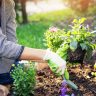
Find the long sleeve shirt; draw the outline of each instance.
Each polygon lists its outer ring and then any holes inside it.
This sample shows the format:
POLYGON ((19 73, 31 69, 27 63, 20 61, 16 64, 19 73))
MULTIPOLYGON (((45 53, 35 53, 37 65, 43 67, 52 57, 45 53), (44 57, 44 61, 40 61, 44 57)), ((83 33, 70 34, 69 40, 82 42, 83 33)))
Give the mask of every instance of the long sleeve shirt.
POLYGON ((9 0, 2 0, 2 5, 0 9, 0 20, 1 18, 0 23, 1 23, 0 26, 0 74, 9 72, 13 63, 19 58, 24 48, 25 47, 20 46, 22 45, 17 44, 16 33, 16 27, 15 16, 14 5, 13 1, 9 0))

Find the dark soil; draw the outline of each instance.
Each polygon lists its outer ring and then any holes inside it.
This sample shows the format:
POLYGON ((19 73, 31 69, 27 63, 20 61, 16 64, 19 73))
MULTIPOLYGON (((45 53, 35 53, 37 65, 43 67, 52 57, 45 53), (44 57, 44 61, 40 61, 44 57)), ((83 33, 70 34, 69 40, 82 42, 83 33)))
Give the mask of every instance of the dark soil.
POLYGON ((59 96, 60 90, 59 91, 61 83, 62 82, 62 78, 60 77, 58 78, 54 76, 50 70, 51 69, 45 69, 42 71, 38 71, 37 74, 37 82, 35 92, 35 96, 59 96))
MULTIPOLYGON (((75 65, 77 66, 69 67, 70 78, 74 83, 78 85, 79 88, 83 95, 84 96, 96 96, 96 77, 92 76, 91 73, 92 71, 96 71, 96 70, 95 70, 89 65, 84 65, 82 69, 81 65, 75 65)), ((62 81, 62 78, 61 77, 57 77, 53 74, 49 68, 47 68, 41 71, 38 71, 37 74, 36 78, 37 80, 35 91, 35 92, 34 96, 60 96, 60 89, 62 81)))

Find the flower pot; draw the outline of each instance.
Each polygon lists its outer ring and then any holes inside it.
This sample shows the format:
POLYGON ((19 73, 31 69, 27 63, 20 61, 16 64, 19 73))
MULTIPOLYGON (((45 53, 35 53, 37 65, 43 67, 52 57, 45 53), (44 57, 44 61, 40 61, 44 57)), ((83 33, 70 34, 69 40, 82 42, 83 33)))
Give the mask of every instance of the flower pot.
POLYGON ((77 62, 82 64, 83 62, 84 57, 86 52, 86 50, 82 50, 82 49, 79 45, 78 47, 74 52, 69 49, 68 52, 68 56, 67 60, 71 63, 77 63, 77 62))

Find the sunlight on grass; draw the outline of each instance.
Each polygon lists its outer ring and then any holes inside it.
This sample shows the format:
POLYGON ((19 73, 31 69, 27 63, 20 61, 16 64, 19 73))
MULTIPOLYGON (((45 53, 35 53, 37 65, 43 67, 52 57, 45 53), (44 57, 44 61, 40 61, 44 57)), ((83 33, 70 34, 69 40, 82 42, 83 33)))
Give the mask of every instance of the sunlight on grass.
POLYGON ((29 16, 29 21, 48 21, 49 23, 49 21, 53 22, 61 20, 64 20, 64 18, 68 18, 72 16, 73 15, 74 15, 73 11, 70 9, 65 9, 67 10, 62 10, 58 11, 48 12, 41 14, 42 13, 34 14, 31 16, 29 16))

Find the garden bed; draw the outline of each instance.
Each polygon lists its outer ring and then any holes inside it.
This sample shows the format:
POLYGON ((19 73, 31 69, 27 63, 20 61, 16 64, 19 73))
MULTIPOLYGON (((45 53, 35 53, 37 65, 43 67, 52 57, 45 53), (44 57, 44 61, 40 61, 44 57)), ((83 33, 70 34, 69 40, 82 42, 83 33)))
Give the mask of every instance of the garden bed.
MULTIPOLYGON (((93 70, 93 68, 89 65, 84 65, 83 69, 82 67, 81 69, 81 65, 76 65, 78 66, 74 66, 69 68, 70 78, 74 83, 78 85, 79 88, 83 94, 83 96, 96 96, 96 77, 91 76, 90 72, 94 71, 93 70)), ((60 89, 62 81, 62 79, 63 78, 59 77, 54 76, 54 75, 50 70, 49 68, 44 68, 46 69, 37 72, 37 76, 36 77, 37 81, 36 85, 35 92, 34 96, 60 96, 60 89)))

